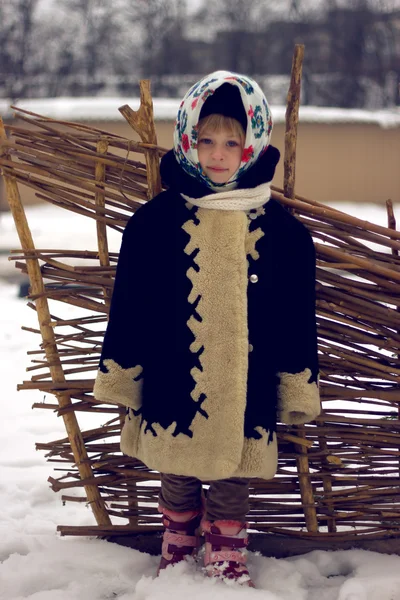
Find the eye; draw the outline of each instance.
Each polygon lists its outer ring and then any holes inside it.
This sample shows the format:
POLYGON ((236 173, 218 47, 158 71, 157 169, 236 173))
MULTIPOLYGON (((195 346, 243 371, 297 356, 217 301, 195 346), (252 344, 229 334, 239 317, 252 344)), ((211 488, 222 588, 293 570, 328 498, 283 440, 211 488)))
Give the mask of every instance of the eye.
POLYGON ((199 143, 208 145, 211 144, 212 144, 212 140, 209 138, 201 138, 199 141, 199 143))
POLYGON ((227 142, 227 145, 232 148, 235 147, 237 147, 239 145, 237 141, 233 140, 231 140, 227 142))

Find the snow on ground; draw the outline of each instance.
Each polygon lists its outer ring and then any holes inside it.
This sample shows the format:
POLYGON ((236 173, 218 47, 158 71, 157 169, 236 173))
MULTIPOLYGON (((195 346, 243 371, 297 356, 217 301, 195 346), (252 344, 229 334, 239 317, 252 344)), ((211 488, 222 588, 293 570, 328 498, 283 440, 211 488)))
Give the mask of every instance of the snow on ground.
MULTIPOLYGON (((250 553, 249 562, 258 590, 238 589, 205 579, 199 568, 192 564, 180 565, 155 578, 158 558, 96 539, 62 538, 55 532, 58 524, 81 525, 95 523, 90 508, 73 504, 62 505, 60 497, 49 489, 47 479, 52 473, 52 465, 46 463, 43 453, 35 451, 35 443, 53 440, 65 435, 63 424, 51 411, 30 409, 32 403, 43 400, 37 392, 16 392, 16 384, 29 377, 24 370, 28 365, 27 351, 38 346, 37 337, 20 330, 21 325, 36 327, 35 314, 26 307, 26 301, 17 298, 18 285, 8 282, 13 263, 7 263, 3 254, 0 258, 0 350, 1 404, 0 447, 0 600, 97 600, 117 598, 121 600, 159 600, 172 597, 176 600, 199 599, 217 600, 258 598, 268 600, 400 600, 400 557, 358 550, 329 552, 315 551, 303 556, 279 560, 250 553)), ((94 249, 94 223, 46 205, 28 208, 27 212, 37 246, 94 249)), ((342 210, 385 226, 386 218, 384 207, 346 205, 342 210)), ((10 215, 3 214, 0 221, 0 251, 19 246, 10 215)), ((118 233, 111 244, 117 249, 120 237, 118 233)))
MULTIPOLYGON (((54 119, 74 121, 111 120, 123 119, 117 109, 126 103, 133 109, 138 110, 141 99, 133 97, 124 98, 116 95, 116 97, 70 97, 26 99, 20 100, 15 103, 16 107, 54 119)), ((301 123, 354 123, 375 124, 385 128, 400 127, 400 109, 396 107, 379 110, 351 109, 344 109, 332 107, 300 106, 299 118, 301 123)), ((163 98, 153 98, 155 120, 175 120, 181 98, 163 98)), ((271 109, 275 123, 285 123, 286 106, 280 105, 272 105, 271 109)), ((0 116, 7 117, 11 114, 10 106, 12 102, 6 99, 0 99, 0 116)), ((274 83, 279 85, 279 76, 272 79, 270 85, 274 83)))
MULTIPOLYGON (((70 211, 48 204, 38 204, 29 207, 26 211, 28 216, 28 220, 34 242, 37 249, 44 249, 93 250, 97 251, 97 237, 95 220, 88 217, 80 217, 70 211)), ((20 280, 14 262, 8 260, 9 250, 21 248, 11 213, 0 213, 0 277, 13 277, 20 280)), ((118 252, 121 241, 121 234, 109 227, 108 229, 109 252, 118 252)), ((86 259, 83 264, 90 265, 86 259)))

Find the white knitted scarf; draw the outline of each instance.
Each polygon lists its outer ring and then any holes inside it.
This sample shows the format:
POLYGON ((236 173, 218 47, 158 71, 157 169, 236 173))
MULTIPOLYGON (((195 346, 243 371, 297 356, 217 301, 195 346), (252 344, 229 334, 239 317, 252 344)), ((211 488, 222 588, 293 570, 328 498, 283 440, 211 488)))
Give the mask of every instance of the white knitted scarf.
POLYGON ((211 194, 200 198, 194 198, 181 194, 185 200, 194 205, 203 208, 222 210, 248 210, 260 207, 270 199, 271 194, 270 183, 264 183, 254 188, 238 189, 211 194))

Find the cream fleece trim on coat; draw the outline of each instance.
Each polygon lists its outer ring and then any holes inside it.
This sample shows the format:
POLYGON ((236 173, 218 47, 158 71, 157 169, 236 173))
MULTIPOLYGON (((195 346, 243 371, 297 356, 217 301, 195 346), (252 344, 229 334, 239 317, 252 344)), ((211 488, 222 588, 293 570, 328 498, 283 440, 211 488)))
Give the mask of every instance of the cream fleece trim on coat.
POLYGON ((193 285, 187 301, 196 306, 196 317, 192 315, 187 324, 195 338, 190 347, 191 352, 197 354, 202 368, 193 367, 191 374, 195 383, 191 396, 196 402, 206 395, 201 407, 208 415, 207 419, 198 412, 191 426, 193 433, 191 446, 195 456, 203 454, 207 470, 209 461, 221 461, 220 472, 230 472, 240 464, 243 442, 244 416, 246 404, 248 363, 247 282, 247 262, 245 243, 248 225, 245 213, 241 211, 212 211, 198 207, 195 220, 189 220, 182 227, 190 237, 184 252, 189 255, 197 252, 194 261, 198 269, 191 267, 186 274, 193 285), (206 447, 211 453, 209 457, 207 452, 206 447))
POLYGON ((203 208, 222 210, 249 210, 258 208, 269 201, 271 194, 270 183, 265 183, 253 188, 243 189, 239 189, 210 194, 200 198, 194 198, 181 194, 184 199, 193 205, 203 208))
POLYGON ((102 362, 107 369, 107 373, 98 370, 97 376, 95 382, 93 393, 96 400, 107 403, 120 404, 138 411, 141 406, 142 402, 142 394, 143 378, 137 380, 143 369, 141 365, 136 365, 135 367, 124 369, 112 359, 107 359, 102 362))
MULTIPOLYGON (((257 243, 265 234, 260 227, 252 231, 248 231, 245 240, 245 244, 246 256, 250 255, 254 261, 258 260, 260 258, 260 254, 256 248, 257 243)), ((249 261, 247 261, 247 265, 249 268, 249 261)))
POLYGON ((153 435, 150 431, 144 432, 145 425, 141 423, 141 416, 136 416, 130 411, 126 417, 121 436, 121 451, 128 456, 135 457, 142 461, 150 469, 165 473, 172 473, 178 475, 195 477, 204 481, 218 480, 233 477, 238 477, 270 479, 274 477, 277 467, 277 441, 275 433, 272 441, 268 443, 269 434, 262 427, 256 428, 263 436, 258 440, 245 438, 239 466, 227 457, 214 454, 212 446, 200 446, 193 444, 193 440, 182 434, 172 438, 175 422, 166 431, 158 425, 152 425, 158 436, 153 435))
POLYGON ((275 476, 277 470, 278 456, 278 451, 277 438, 274 431, 272 441, 269 441, 270 433, 260 426, 255 429, 263 436, 259 439, 249 438, 244 438, 244 444, 241 463, 233 475, 235 477, 251 478, 255 477, 268 480, 275 476))
POLYGON ((312 421, 320 414, 321 406, 318 386, 316 382, 308 383, 312 375, 310 368, 307 368, 303 371, 295 374, 287 373, 277 373, 280 378, 280 383, 278 387, 278 415, 280 421, 289 425, 296 424, 301 424, 312 421))

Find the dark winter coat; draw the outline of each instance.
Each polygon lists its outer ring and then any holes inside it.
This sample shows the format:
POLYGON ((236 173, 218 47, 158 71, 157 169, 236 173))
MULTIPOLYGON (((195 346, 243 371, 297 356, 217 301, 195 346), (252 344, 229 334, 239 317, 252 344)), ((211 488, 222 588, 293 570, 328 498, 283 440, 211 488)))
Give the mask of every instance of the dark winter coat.
MULTIPOLYGON (((248 212, 237 210, 213 210, 197 207, 183 198, 179 191, 193 198, 208 194, 209 190, 182 171, 171 153, 164 157, 162 173, 172 187, 140 208, 130 220, 124 232, 110 314, 94 394, 100 401, 122 404, 128 408, 121 441, 122 451, 143 461, 149 468, 163 472, 197 477, 204 480, 221 479, 234 476, 272 478, 276 471, 277 461, 276 418, 289 424, 310 421, 319 414, 317 339, 315 315, 315 252, 311 236, 306 227, 272 198, 259 208, 248 212)), ((243 176, 238 187, 254 187, 271 178, 278 158, 270 159, 275 150, 270 146, 260 161, 243 176)))

